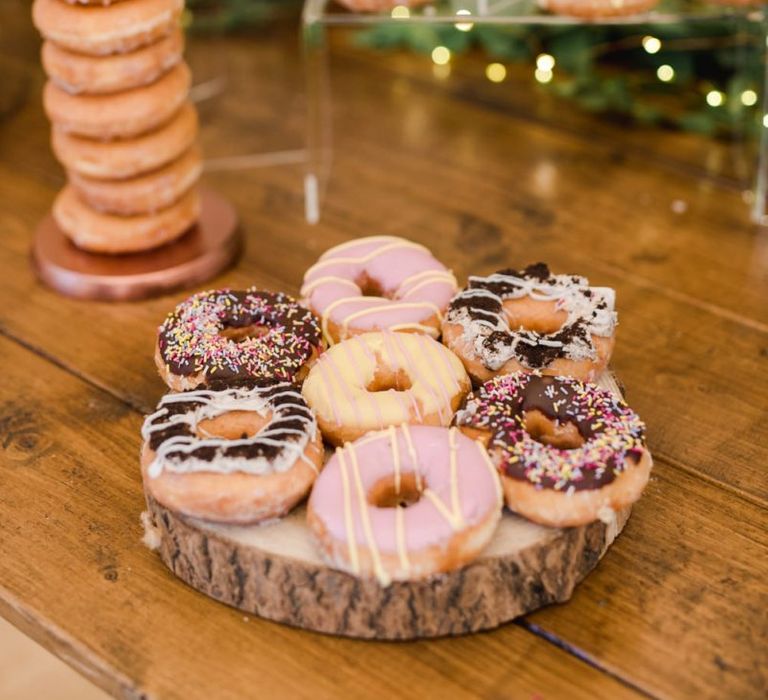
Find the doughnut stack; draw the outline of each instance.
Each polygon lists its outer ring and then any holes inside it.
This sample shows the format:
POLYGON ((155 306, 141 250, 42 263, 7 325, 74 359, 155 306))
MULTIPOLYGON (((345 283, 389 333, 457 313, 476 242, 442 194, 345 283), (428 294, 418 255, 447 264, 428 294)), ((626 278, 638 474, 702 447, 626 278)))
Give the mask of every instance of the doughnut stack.
POLYGON ((453 273, 420 244, 393 236, 373 236, 345 242, 325 252, 305 273, 299 299, 258 289, 204 291, 193 295, 174 308, 158 329, 154 357, 161 377, 170 389, 143 425, 142 474, 148 500, 185 517, 227 525, 248 526, 283 517, 307 497, 307 528, 326 563, 358 577, 373 578, 381 584, 423 578, 459 568, 474 560, 490 542, 503 515, 502 503, 519 516, 548 527, 577 527, 601 520, 609 524, 640 496, 652 470, 642 422, 604 376, 614 345, 617 320, 614 289, 592 286, 582 275, 554 274, 544 262, 470 278, 461 290, 453 273))
POLYGON ((66 171, 68 183, 57 196, 52 211, 59 228, 77 247, 93 253, 118 254, 148 251, 177 239, 196 223, 200 212, 198 181, 203 167, 197 140, 197 113, 189 101, 190 71, 183 59, 184 40, 180 22, 185 0, 34 0, 33 21, 43 37, 42 62, 49 79, 42 93, 45 111, 52 124, 52 149, 66 171))

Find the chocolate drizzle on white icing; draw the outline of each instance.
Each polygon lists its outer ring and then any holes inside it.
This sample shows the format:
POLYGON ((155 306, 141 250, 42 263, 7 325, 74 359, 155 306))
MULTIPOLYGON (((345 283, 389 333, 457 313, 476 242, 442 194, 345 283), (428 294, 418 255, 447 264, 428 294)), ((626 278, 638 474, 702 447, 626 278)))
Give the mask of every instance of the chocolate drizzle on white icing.
POLYGON ((148 470, 149 478, 156 478, 164 471, 178 473, 211 472, 225 474, 237 472, 258 475, 287 471, 303 454, 309 442, 315 438, 317 427, 315 418, 300 393, 291 383, 269 379, 254 379, 232 383, 214 382, 206 389, 166 394, 161 400, 156 411, 147 417, 142 428, 142 435, 156 455, 148 470), (271 413, 269 421, 256 435, 233 439, 200 435, 199 424, 232 411, 254 412, 265 417, 271 413))
POLYGON ((472 276, 466 289, 453 298, 445 317, 446 322, 460 325, 463 330, 463 339, 488 369, 496 371, 512 358, 528 369, 538 369, 546 367, 559 357, 574 360, 595 359, 597 354, 591 335, 610 337, 617 323, 617 315, 614 310, 614 290, 607 288, 590 287, 587 278, 570 275, 553 275, 545 263, 537 263, 520 271, 506 269, 484 277, 472 276), (523 328, 511 328, 503 307, 503 301, 528 297, 535 301, 555 301, 558 310, 564 311, 567 317, 561 328, 551 334, 523 328))

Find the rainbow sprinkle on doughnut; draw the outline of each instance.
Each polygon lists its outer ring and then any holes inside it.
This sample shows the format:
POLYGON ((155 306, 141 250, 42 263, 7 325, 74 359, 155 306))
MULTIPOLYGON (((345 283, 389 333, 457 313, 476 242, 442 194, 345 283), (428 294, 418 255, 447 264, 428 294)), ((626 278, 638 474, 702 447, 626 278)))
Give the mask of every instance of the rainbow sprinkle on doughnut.
POLYGON ((159 328, 158 347, 161 358, 173 374, 187 376, 203 373, 210 379, 229 379, 255 377, 268 377, 291 382, 312 356, 322 350, 321 332, 318 320, 311 312, 286 294, 266 292, 252 288, 246 291, 214 290, 197 293, 178 305, 159 328), (247 335, 238 343, 222 332, 234 329, 245 330, 251 327, 259 328, 254 336, 247 335))
POLYGON ((487 382, 469 398, 465 407, 456 415, 455 424, 491 432, 488 448, 500 472, 512 478, 529 481, 537 487, 569 492, 577 490, 597 489, 613 481, 625 468, 625 457, 638 462, 644 450, 644 423, 625 403, 606 390, 571 378, 542 376, 534 374, 514 374, 497 377, 487 382), (525 429, 526 412, 537 410, 558 424, 573 423, 584 440, 583 446, 570 449, 560 449, 537 441, 525 429))

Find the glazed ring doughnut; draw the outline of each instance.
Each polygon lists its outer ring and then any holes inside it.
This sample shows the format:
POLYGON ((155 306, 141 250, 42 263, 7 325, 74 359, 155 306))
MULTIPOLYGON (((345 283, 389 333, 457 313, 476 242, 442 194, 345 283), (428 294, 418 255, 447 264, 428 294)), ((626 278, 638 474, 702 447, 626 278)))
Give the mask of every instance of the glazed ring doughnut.
POLYGON ((162 378, 170 388, 176 391, 195 388, 217 379, 224 380, 258 377, 273 377, 283 381, 301 382, 323 349, 319 324, 314 315, 286 294, 266 292, 252 288, 246 291, 214 290, 197 293, 180 303, 159 328, 155 359, 162 378))
POLYGON ((582 526, 598 519, 609 521, 612 513, 630 505, 639 498, 649 478, 652 462, 644 441, 644 424, 626 404, 607 390, 570 378, 543 376, 519 373, 497 377, 483 385, 457 414, 455 423, 469 436, 482 439, 489 449, 492 460, 501 474, 506 503, 510 509, 535 522, 554 527, 582 526))
POLYGON ((384 587, 393 581, 417 579, 459 568, 474 559, 490 541, 500 520, 502 500, 498 476, 482 444, 463 436, 459 430, 439 427, 404 425, 375 433, 338 449, 316 481, 308 503, 308 525, 324 557, 331 565, 360 577, 376 578, 384 587))
POLYGON ((443 322, 443 342, 461 358, 473 380, 479 384, 494 376, 520 371, 539 371, 544 374, 569 376, 588 381, 594 381, 608 364, 614 345, 617 316, 614 310, 615 293, 612 289, 590 287, 587 279, 577 276, 553 275, 545 264, 539 263, 522 271, 504 270, 486 277, 469 277, 469 286, 452 300, 443 322))
POLYGON ((98 212, 83 202, 72 185, 67 185, 59 194, 54 202, 52 214, 61 231, 78 247, 91 252, 115 254, 130 253, 154 249, 179 238, 197 222, 200 214, 200 198, 197 188, 193 188, 172 205, 156 213, 131 216, 119 216, 98 212))
POLYGON ((126 216, 157 212, 170 206, 181 198, 198 180, 202 171, 202 160, 199 147, 194 146, 178 159, 155 171, 134 178, 121 180, 99 180, 85 177, 73 171, 68 173, 68 179, 83 200, 96 210, 126 216))
POLYGON ((281 517, 306 496, 320 469, 323 452, 321 437, 311 412, 296 388, 288 383, 264 379, 243 381, 235 385, 213 383, 209 389, 164 395, 154 413, 146 418, 143 427, 142 473, 148 493, 162 505, 184 515, 217 522, 245 524, 281 517))
POLYGON ((590 19, 596 19, 610 17, 628 16, 648 12, 658 4, 659 0, 539 0, 539 4, 543 9, 555 14, 590 19))
POLYGON ((330 348, 310 371, 303 388, 304 397, 316 413, 325 440, 335 445, 351 442, 367 432, 403 423, 447 426, 471 385, 459 359, 437 342, 421 334, 381 332, 358 335, 330 348))
POLYGON ((441 317, 457 288, 455 277, 423 246, 394 236, 375 236, 351 241, 328 250, 305 274, 301 295, 310 308, 322 319, 324 336, 329 344, 357 334, 376 330, 409 331, 429 334, 434 338, 439 337, 441 317))
POLYGON ((153 84, 109 95, 70 95, 51 81, 46 84, 43 95, 44 107, 47 115, 57 129, 89 138, 105 140, 133 137, 157 128, 169 121, 179 110, 187 98, 191 79, 189 68, 182 62, 169 71, 153 84))
POLYGON ((44 42, 42 50, 42 60, 46 73, 61 89, 71 94, 101 94, 117 92, 146 85, 153 82, 170 69, 181 61, 184 47, 183 33, 177 28, 167 36, 152 44, 129 53, 98 57, 71 52, 49 41, 44 42))
POLYGON ((168 123, 153 131, 130 139, 103 142, 68 134, 54 126, 52 133, 52 148, 57 158, 68 171, 73 171, 87 177, 102 179, 113 179, 130 178, 159 168, 174 160, 191 147, 195 140, 198 129, 197 112, 191 104, 185 103, 179 111, 168 123))
POLYGON ((35 0, 32 10, 34 24, 45 38, 73 52, 98 56, 128 52, 155 41, 168 34, 178 24, 185 0, 134 0, 112 3, 87 3, 92 6, 84 7, 58 0, 35 0))

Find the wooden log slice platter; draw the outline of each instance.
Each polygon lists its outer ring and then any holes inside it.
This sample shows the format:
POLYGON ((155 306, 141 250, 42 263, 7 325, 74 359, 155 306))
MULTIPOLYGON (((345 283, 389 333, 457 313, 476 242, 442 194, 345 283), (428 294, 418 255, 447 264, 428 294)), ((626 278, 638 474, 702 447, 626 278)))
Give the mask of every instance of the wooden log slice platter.
MULTIPOLYGON (((582 527, 559 529, 537 525, 506 511, 492 541, 481 556, 464 568, 427 579, 394 583, 384 588, 374 579, 362 579, 329 567, 321 558, 310 536, 303 505, 278 522, 252 526, 227 526, 204 522, 172 512, 147 495, 148 511, 144 514, 145 542, 157 552, 174 574, 190 586, 219 601, 267 619, 310 630, 351 637, 400 640, 463 634, 493 628, 544 605, 568 600, 577 584, 592 570, 628 520, 630 509, 620 512, 608 524, 600 521, 582 527)), ((619 393, 613 377, 605 374, 599 384, 619 393)))

